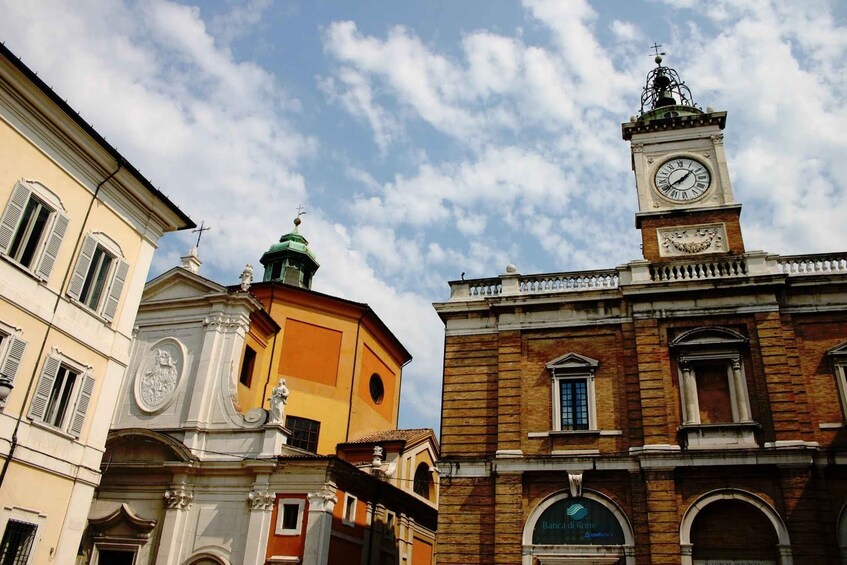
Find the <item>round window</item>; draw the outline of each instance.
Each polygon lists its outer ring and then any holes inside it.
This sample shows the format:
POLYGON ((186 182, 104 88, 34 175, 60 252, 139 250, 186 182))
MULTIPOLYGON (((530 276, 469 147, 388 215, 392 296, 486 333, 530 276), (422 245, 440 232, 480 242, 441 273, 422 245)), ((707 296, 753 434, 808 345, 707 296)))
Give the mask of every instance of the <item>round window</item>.
POLYGON ((370 376, 369 389, 370 395, 374 403, 379 404, 383 401, 385 391, 383 382, 380 376, 376 372, 370 376))

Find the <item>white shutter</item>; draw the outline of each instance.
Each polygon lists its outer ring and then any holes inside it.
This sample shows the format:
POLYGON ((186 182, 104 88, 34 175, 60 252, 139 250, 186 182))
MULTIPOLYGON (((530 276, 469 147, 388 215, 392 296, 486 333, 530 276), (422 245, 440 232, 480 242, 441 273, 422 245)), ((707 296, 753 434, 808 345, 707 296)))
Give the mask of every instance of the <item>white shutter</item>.
POLYGON ((10 199, 0 221, 0 253, 6 253, 11 243, 22 214, 30 195, 31 191, 19 182, 14 188, 10 199))
POLYGON ((113 320, 117 310, 128 272, 128 263, 118 260, 118 264, 115 270, 115 273, 104 308, 102 313, 103 317, 110 321, 113 320))
POLYGON ((44 368, 38 382, 30 408, 29 415, 30 419, 43 421, 53 386, 61 364, 59 359, 55 357, 49 356, 44 363, 44 368))
POLYGON ((63 238, 69 222, 68 217, 56 211, 56 218, 54 222, 52 230, 49 236, 43 253, 37 267, 36 272, 38 276, 45 280, 49 278, 55 263, 56 258, 58 254, 60 245, 63 238))
POLYGON ((83 374, 83 380, 76 406, 74 411, 71 425, 68 432, 75 437, 79 437, 81 433, 87 411, 93 391, 95 380, 89 373, 83 374))
POLYGON ((75 299, 79 300, 91 261, 96 248, 97 242, 92 236, 86 235, 85 239, 83 244, 67 291, 68 295, 75 299))
POLYGON ((0 370, 0 373, 7 377, 10 381, 14 381, 18 369, 26 346, 26 342, 13 336, 9 336, 10 343, 8 348, 8 352, 0 370))

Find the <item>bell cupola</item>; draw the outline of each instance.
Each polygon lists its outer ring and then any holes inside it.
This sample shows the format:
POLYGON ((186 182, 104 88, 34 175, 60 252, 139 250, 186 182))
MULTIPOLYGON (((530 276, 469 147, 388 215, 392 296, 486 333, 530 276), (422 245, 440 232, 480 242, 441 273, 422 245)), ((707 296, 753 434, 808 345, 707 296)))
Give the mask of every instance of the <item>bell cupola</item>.
POLYGON ((694 103, 689 89, 675 70, 663 65, 662 54, 654 44, 656 67, 649 72, 641 97, 640 113, 622 125, 622 137, 630 143, 639 209, 636 215, 636 227, 641 230, 644 259, 652 261, 674 260, 688 256, 723 253, 742 254, 744 249, 739 222, 741 205, 734 201, 723 144, 723 130, 726 124, 726 112, 716 112, 709 108, 704 111, 694 103))
POLYGON ((294 229, 289 233, 282 236, 278 243, 273 244, 260 260, 264 268, 263 282, 271 281, 280 282, 302 288, 310 289, 313 276, 319 267, 315 255, 308 246, 308 241, 299 232, 299 227, 301 223, 300 214, 294 219, 294 229))

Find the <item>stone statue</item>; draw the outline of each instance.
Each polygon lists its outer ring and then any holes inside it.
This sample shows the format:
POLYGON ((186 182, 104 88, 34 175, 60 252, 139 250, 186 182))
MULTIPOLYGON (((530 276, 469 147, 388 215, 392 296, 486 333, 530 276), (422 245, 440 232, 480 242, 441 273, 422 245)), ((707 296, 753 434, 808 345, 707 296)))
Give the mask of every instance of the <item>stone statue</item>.
POLYGON ((247 291, 253 281, 253 268, 251 264, 246 264, 245 268, 240 276, 241 282, 241 288, 243 291, 247 291))
POLYGON ((273 388, 270 400, 270 412, 269 423, 282 423, 284 415, 284 406, 287 402, 290 392, 286 384, 286 380, 282 377, 279 381, 277 386, 273 388))

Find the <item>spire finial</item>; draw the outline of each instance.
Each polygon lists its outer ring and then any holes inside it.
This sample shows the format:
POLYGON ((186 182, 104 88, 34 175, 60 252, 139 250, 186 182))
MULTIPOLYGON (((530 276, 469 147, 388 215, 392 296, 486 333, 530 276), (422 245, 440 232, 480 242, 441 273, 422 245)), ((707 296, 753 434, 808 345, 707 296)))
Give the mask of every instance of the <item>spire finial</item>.
POLYGON ((666 52, 660 52, 659 49, 663 45, 655 43, 651 47, 655 52, 655 56, 654 60, 660 67, 663 60, 661 55, 666 55, 666 52))
POLYGON ((294 220, 295 228, 301 224, 300 216, 305 214, 307 213, 302 206, 303 205, 298 205, 297 210, 297 215, 294 220))

